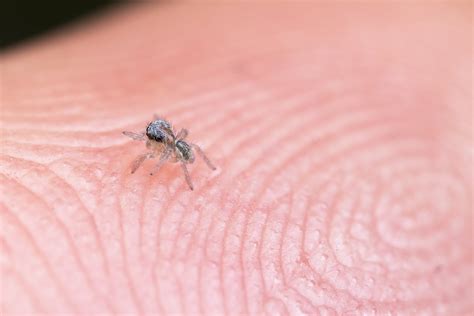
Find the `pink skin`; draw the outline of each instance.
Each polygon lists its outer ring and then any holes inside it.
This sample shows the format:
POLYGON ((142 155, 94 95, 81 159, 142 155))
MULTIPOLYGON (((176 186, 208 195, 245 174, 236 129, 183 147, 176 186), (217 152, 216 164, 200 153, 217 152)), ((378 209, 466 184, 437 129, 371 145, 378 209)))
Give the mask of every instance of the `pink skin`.
POLYGON ((388 315, 470 315, 473 311, 472 171, 471 54, 471 5, 406 5, 231 4, 144 4, 125 8, 5 53, 2 57, 0 246, 2 255, 1 294, 1 315, 26 314, 230 314, 388 315), (146 149, 144 144, 123 136, 121 130, 141 131, 156 112, 180 128, 189 128, 189 140, 202 146, 218 169, 212 172, 201 159, 188 166, 195 188, 190 192, 178 164, 166 164, 153 176, 148 175, 157 160, 148 160, 132 175, 129 163, 146 149))

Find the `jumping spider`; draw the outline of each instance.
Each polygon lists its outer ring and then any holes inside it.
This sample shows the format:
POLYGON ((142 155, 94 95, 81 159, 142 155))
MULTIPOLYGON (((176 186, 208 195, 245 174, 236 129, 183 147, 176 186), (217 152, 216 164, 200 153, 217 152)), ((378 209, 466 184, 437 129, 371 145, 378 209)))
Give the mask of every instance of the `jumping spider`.
POLYGON ((155 116, 154 120, 147 125, 145 132, 140 133, 136 133, 128 131, 123 131, 123 134, 137 141, 146 141, 146 146, 149 150, 149 152, 142 154, 135 159, 132 164, 131 173, 134 173, 146 159, 150 159, 159 156, 159 160, 154 169, 150 174, 151 176, 155 172, 167 161, 176 162, 180 162, 182 168, 185 176, 186 181, 191 190, 193 190, 193 185, 186 164, 192 164, 195 159, 193 149, 200 155, 210 169, 215 170, 216 168, 198 145, 185 141, 188 134, 188 129, 181 129, 178 134, 175 134, 172 125, 167 121, 161 118, 155 116))

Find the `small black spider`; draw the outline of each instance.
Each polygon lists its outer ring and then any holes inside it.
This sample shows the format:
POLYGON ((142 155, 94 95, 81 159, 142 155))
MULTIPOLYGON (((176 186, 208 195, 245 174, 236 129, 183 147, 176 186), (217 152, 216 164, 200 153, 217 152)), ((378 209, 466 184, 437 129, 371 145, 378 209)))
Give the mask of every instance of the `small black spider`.
POLYGON ((155 171, 150 173, 150 176, 155 172, 167 161, 176 162, 180 162, 185 176, 186 181, 191 190, 193 190, 193 185, 186 164, 192 164, 195 159, 193 149, 199 154, 206 163, 210 169, 215 170, 216 168, 198 145, 184 141, 188 134, 188 129, 181 129, 179 133, 175 135, 172 125, 167 121, 156 116, 155 119, 147 125, 145 132, 140 133, 136 133, 128 131, 123 131, 123 134, 135 140, 142 141, 146 141, 146 146, 150 151, 137 157, 132 164, 131 173, 134 173, 146 159, 150 159, 159 156, 159 161, 155 167, 155 171))

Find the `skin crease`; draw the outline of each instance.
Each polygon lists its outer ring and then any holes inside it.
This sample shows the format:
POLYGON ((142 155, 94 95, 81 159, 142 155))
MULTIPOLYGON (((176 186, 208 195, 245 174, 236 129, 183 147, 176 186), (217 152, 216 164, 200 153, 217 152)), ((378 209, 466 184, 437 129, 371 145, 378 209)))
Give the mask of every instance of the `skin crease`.
POLYGON ((121 8, 2 54, 0 247, 1 251, 1 315, 38 314, 120 314, 297 315, 468 315, 473 313, 472 154, 471 8, 469 4, 338 4, 143 4, 121 8), (189 140, 200 144, 218 169, 211 172, 199 158, 189 167, 195 188, 190 192, 178 164, 167 164, 151 178, 149 173, 157 161, 147 161, 133 176, 129 165, 146 147, 120 134, 124 130, 142 132, 155 113, 167 118, 178 128, 189 128, 189 140))

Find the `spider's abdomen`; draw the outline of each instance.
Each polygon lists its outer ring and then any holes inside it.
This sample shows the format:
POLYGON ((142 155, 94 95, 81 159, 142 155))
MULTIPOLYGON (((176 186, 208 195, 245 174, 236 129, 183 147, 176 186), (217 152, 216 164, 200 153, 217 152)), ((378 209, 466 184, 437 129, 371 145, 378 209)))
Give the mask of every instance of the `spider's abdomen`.
POLYGON ((176 142, 176 147, 179 151, 184 160, 191 163, 194 161, 194 156, 192 151, 192 147, 187 143, 184 141, 181 140, 176 142))

